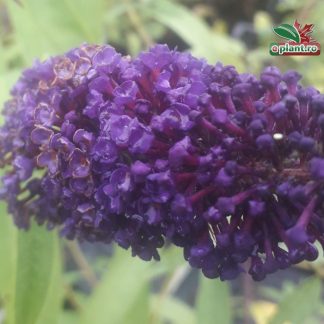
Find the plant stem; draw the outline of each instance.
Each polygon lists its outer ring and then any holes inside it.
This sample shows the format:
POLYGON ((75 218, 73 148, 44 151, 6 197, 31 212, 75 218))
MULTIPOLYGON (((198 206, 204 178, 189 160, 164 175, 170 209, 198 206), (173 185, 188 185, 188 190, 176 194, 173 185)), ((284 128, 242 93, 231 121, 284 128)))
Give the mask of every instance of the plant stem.
POLYGON ((97 285, 98 281, 94 272, 84 255, 77 242, 73 241, 68 241, 67 243, 67 247, 74 261, 80 270, 84 278, 89 285, 92 289, 97 285))
POLYGON ((73 290, 71 286, 67 285, 64 285, 65 295, 66 300, 67 300, 74 309, 78 312, 79 312, 83 309, 82 308, 80 304, 76 298, 73 290))
POLYGON ((250 311, 250 305, 253 299, 253 294, 254 296, 253 289, 253 283, 251 277, 246 273, 242 273, 242 284, 243 296, 244 314, 243 312, 244 319, 243 323, 246 324, 252 324, 253 322, 251 318, 250 311))
POLYGON ((160 292, 158 298, 158 300, 150 316, 149 324, 159 323, 159 317, 160 316, 159 311, 164 301, 168 296, 173 294, 179 287, 183 281, 187 276, 190 272, 191 268, 187 265, 182 266, 176 268, 176 269, 171 275, 167 277, 163 284, 160 292))

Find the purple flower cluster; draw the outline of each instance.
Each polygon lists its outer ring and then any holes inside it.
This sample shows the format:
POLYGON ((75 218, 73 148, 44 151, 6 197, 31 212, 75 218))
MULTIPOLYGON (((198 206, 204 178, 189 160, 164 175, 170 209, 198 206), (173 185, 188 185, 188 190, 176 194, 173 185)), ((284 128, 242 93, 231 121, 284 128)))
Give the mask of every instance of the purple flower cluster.
POLYGON ((275 67, 265 68, 259 79, 250 74, 239 74, 233 66, 211 65, 190 55, 158 45, 134 59, 123 57, 110 46, 83 45, 61 56, 54 57, 25 71, 13 89, 12 98, 4 107, 5 122, 0 131, 1 167, 5 168, 0 196, 8 201, 8 208, 18 227, 27 229, 32 218, 50 229, 59 225, 62 236, 90 241, 115 242, 145 260, 159 259, 158 249, 167 241, 183 248, 185 258, 193 267, 200 268, 208 278, 234 279, 241 272, 243 262, 254 280, 261 280, 268 274, 304 260, 314 260, 319 255, 314 242, 324 243, 324 96, 312 87, 303 87, 298 83, 301 77, 297 72, 289 71, 283 74, 275 67))

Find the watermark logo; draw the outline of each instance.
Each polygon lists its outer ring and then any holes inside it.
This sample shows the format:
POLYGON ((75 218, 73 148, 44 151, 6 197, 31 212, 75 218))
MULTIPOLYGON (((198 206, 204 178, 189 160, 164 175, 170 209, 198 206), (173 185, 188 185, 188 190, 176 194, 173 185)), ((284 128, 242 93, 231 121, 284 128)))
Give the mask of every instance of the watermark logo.
POLYGON ((320 45, 311 35, 314 28, 314 24, 307 24, 303 26, 296 20, 293 25, 287 24, 282 24, 278 26, 273 28, 273 30, 276 34, 282 38, 287 39, 287 41, 283 42, 274 42, 270 44, 269 51, 272 56, 302 56, 300 55, 313 56, 320 55, 320 45))

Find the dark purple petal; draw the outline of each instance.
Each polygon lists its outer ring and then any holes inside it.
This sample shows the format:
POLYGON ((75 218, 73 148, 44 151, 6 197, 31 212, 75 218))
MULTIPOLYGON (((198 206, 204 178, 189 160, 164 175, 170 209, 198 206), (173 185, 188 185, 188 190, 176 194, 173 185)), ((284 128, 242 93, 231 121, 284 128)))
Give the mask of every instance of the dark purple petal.
POLYGON ((58 226, 63 237, 93 242, 116 243, 144 260, 159 260, 158 249, 165 245, 165 240, 183 249, 185 258, 191 266, 201 269, 206 278, 235 279, 242 271, 242 263, 248 265, 248 272, 254 280, 262 280, 269 274, 299 262, 316 260, 319 253, 314 244, 318 242, 323 245, 324 218, 324 155, 323 151, 324 117, 324 95, 312 87, 303 87, 299 82, 302 76, 296 71, 281 72, 275 66, 265 67, 259 78, 249 73, 239 74, 233 66, 212 65, 187 53, 171 50, 165 45, 156 45, 136 58, 124 57, 109 46, 83 44, 63 55, 54 57, 44 62, 36 61, 33 67, 25 71, 12 90, 12 98, 4 107, 5 122, 0 129, 0 166, 4 169, 0 198, 8 201, 8 210, 17 226, 27 230, 32 219, 50 229, 58 226))

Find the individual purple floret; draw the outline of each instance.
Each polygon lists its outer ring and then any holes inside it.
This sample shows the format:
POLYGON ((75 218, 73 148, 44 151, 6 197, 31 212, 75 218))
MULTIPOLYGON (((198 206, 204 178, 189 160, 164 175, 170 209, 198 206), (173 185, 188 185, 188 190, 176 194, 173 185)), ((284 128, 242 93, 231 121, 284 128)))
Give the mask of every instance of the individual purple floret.
POLYGON ((254 280, 261 280, 268 274, 305 260, 312 261, 319 255, 314 242, 324 243, 324 154, 323 150, 324 130, 324 96, 312 87, 303 87, 299 84, 300 74, 292 70, 283 74, 275 67, 266 67, 259 78, 249 74, 239 74, 233 66, 211 65, 188 54, 172 50, 163 45, 157 45, 133 60, 122 56, 109 46, 83 45, 61 56, 54 57, 25 71, 12 91, 12 98, 4 107, 5 122, 0 131, 1 166, 5 169, 0 196, 8 201, 8 209, 18 227, 27 229, 32 218, 51 229, 58 226, 65 237, 90 241, 115 242, 145 260, 159 259, 158 249, 167 241, 183 248, 185 258, 193 267, 200 268, 207 278, 233 279, 246 267, 254 280))

